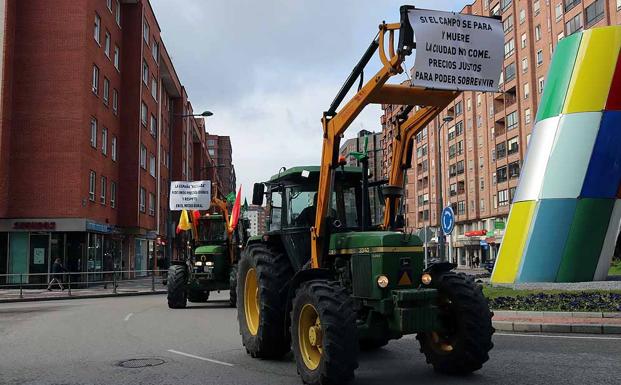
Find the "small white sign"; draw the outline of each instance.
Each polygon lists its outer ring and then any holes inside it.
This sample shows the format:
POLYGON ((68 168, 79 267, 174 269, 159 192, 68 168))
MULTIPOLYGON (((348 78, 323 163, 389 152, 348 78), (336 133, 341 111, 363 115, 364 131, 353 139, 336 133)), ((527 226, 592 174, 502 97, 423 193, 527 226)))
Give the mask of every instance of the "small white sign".
POLYGON ((171 183, 169 207, 174 211, 179 211, 184 209, 189 210, 205 210, 209 209, 211 201, 211 181, 177 181, 171 183))
POLYGON ((45 248, 34 248, 33 251, 33 264, 44 264, 45 262, 45 248))
POLYGON ((463 91, 465 90, 498 92, 504 57, 504 34, 501 21, 493 18, 455 13, 420 9, 411 9, 409 13, 409 20, 415 36, 416 46, 414 72, 411 85, 429 88, 463 91))

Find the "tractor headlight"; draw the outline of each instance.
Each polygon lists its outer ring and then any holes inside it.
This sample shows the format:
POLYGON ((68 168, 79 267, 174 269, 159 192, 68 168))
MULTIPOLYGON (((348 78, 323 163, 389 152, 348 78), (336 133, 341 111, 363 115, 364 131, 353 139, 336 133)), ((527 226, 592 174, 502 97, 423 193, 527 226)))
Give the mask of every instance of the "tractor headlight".
POLYGON ((428 285, 431 283, 432 279, 431 275, 427 273, 423 273, 421 277, 421 281, 424 285, 428 285))
POLYGON ((210 267, 214 266, 214 262, 212 261, 209 261, 205 262, 206 267, 207 266, 211 266, 210 267))
POLYGON ((389 280, 387 276, 385 275, 379 275, 377 278, 377 285, 381 288, 385 288, 388 286, 389 282, 389 280))
POLYGON ((201 261, 196 261, 194 265, 197 266, 202 266, 203 264, 203 262, 201 261))

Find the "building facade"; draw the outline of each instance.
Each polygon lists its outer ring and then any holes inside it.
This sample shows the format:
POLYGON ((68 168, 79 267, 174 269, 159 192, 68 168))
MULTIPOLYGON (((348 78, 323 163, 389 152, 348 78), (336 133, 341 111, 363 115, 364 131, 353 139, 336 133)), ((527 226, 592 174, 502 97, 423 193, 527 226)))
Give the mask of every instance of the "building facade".
POLYGON ((235 169, 232 160, 232 148, 230 136, 207 135, 206 141, 208 154, 213 160, 215 174, 220 182, 220 191, 217 193, 222 196, 225 196, 231 192, 236 192, 236 180, 235 169))
POLYGON ((266 224, 266 215, 265 208, 261 206, 254 205, 250 205, 246 213, 248 219, 250 223, 250 227, 248 230, 250 236, 255 236, 263 234, 267 231, 266 224))
POLYGON ((55 258, 61 258, 69 271, 96 273, 114 268, 128 270, 155 269, 158 257, 172 258, 175 219, 168 209, 170 180, 194 180, 207 176, 204 172, 214 163, 207 150, 204 120, 188 116, 194 112, 162 40, 158 23, 148 0, 115 0, 55 1, 53 8, 46 0, 0 1, 2 35, 0 136, 0 273, 47 273, 55 258))
MULTIPOLYGON (((456 227, 449 240, 446 253, 451 261, 461 266, 471 266, 476 257, 481 261, 494 260, 504 234, 504 226, 518 181, 535 116, 542 94, 546 75, 554 49, 561 38, 583 29, 608 25, 621 24, 621 0, 559 0, 555 1, 533 0, 477 0, 461 12, 485 16, 501 15, 505 34, 505 57, 499 93, 464 92, 439 115, 437 119, 417 134, 413 144, 412 166, 407 172, 404 206, 407 228, 416 231, 427 227, 437 231, 439 213, 443 206, 451 206, 456 216, 456 227), (441 162, 442 202, 440 200, 437 165, 441 162)), ((383 131, 382 144, 384 148, 383 167, 386 176, 391 163, 391 145, 396 126, 396 118, 403 110, 402 106, 384 105, 381 120, 383 131)), ((430 245, 432 256, 436 253, 437 238, 432 234, 430 245)))

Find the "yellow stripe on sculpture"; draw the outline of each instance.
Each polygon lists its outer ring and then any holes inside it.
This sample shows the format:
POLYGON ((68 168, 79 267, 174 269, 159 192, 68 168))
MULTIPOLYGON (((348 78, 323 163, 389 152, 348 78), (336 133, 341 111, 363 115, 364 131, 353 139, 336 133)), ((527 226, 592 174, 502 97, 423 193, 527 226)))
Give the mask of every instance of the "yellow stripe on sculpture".
POLYGON ((562 113, 591 112, 603 110, 605 107, 621 45, 621 28, 611 26, 584 31, 564 105, 562 113), (592 68, 597 68, 596 72, 592 68))
POLYGON ((521 263, 522 257, 536 205, 536 201, 524 201, 515 203, 512 205, 508 220, 508 225, 503 238, 500 250, 501 259, 499 258, 494 268, 491 281, 495 283, 514 283, 521 263))

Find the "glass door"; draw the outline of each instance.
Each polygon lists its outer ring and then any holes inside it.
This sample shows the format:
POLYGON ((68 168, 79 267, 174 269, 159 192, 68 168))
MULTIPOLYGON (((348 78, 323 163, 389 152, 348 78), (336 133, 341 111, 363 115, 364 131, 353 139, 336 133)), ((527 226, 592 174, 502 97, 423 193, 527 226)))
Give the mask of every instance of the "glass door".
MULTIPOLYGON (((9 274, 17 274, 19 273, 28 274, 28 262, 29 240, 29 232, 14 232, 9 234, 9 274)), ((11 283, 20 283, 20 276, 11 276, 8 281, 11 283)), ((27 284, 28 278, 26 277, 22 277, 22 282, 27 284)))

